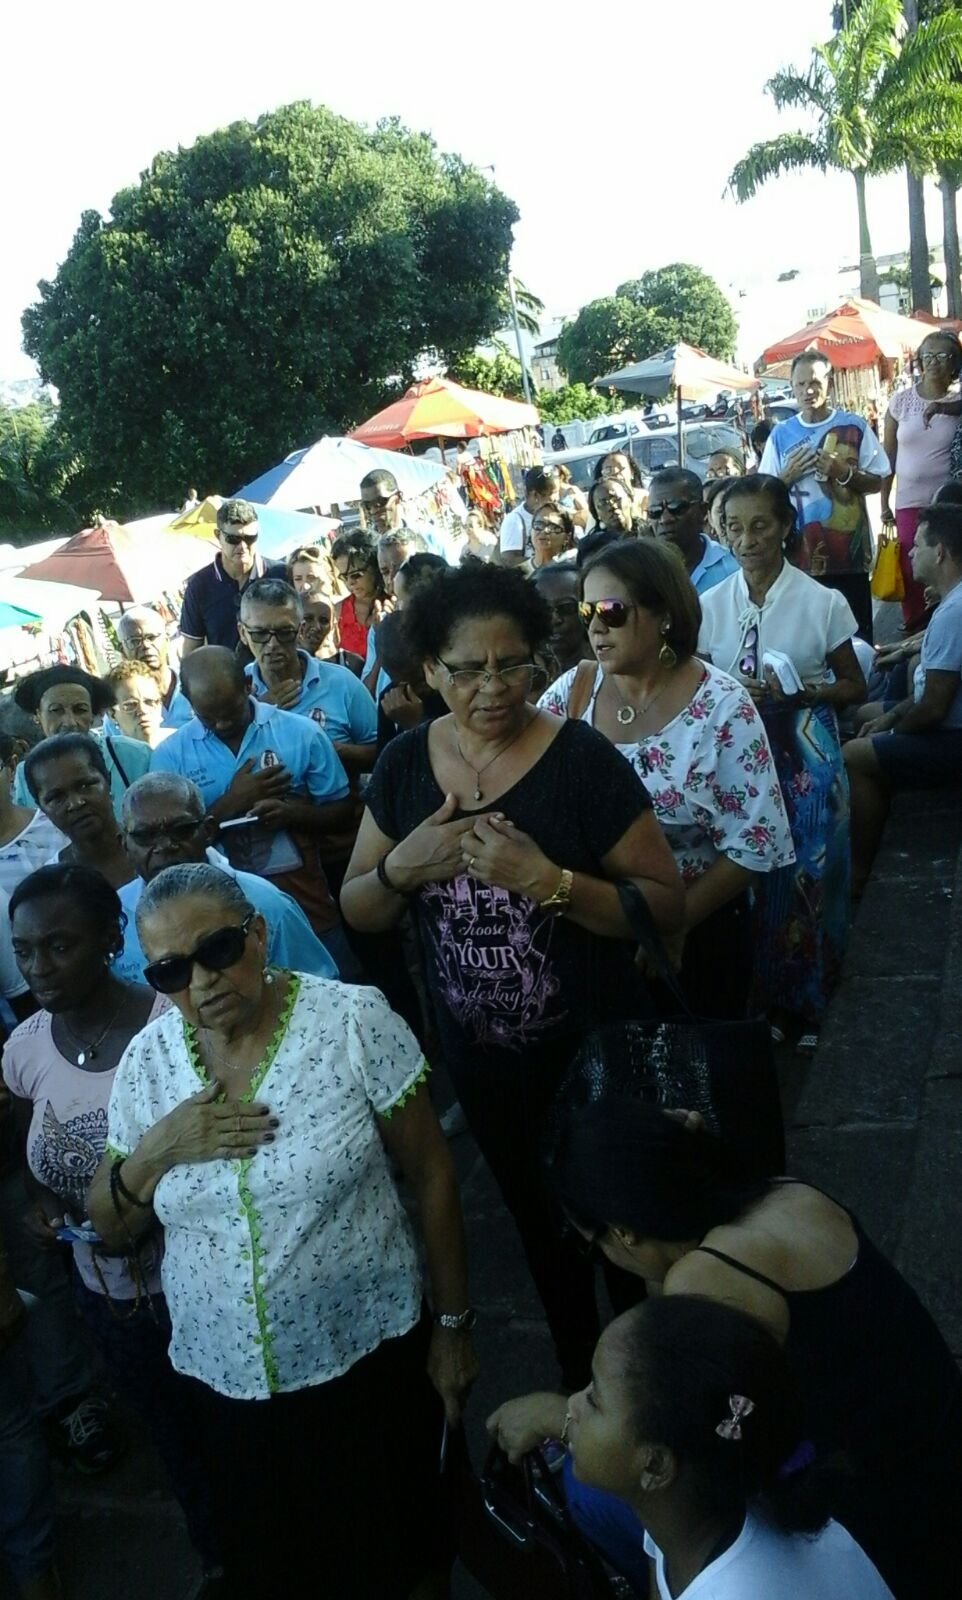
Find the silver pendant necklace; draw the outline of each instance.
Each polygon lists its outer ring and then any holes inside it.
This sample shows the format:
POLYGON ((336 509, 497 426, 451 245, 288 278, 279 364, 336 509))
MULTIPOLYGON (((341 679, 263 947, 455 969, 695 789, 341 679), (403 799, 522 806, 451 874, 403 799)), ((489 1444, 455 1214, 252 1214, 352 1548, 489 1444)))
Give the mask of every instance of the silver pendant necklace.
POLYGON ((118 1019, 126 1004, 127 996, 125 995, 120 1004, 98 1036, 92 1041, 85 1041, 71 1028, 64 1013, 61 1014, 61 1021, 66 1032, 76 1045, 81 1045, 76 1057, 76 1064, 80 1067, 84 1067, 88 1061, 95 1060, 100 1047, 118 1019))
POLYGON ((616 714, 616 721, 623 726, 630 726, 638 716, 644 716, 658 700, 668 687, 670 679, 665 682, 655 695, 637 709, 625 700, 616 680, 612 677, 611 681, 622 703, 616 714))
POLYGON ((485 772, 505 754, 522 735, 530 724, 529 718, 513 737, 484 765, 480 769, 476 769, 467 759, 462 751, 459 739, 455 736, 455 742, 458 754, 462 762, 475 776, 474 800, 479 803, 482 799, 481 779, 485 772))

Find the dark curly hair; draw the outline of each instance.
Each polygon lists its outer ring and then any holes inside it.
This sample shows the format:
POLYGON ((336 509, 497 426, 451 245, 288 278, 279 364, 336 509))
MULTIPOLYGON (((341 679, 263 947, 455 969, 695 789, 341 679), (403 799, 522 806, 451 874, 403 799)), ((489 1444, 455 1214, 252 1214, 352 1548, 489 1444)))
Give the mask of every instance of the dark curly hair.
POLYGON ((551 612, 539 592, 519 571, 490 564, 472 565, 448 569, 415 593, 405 613, 406 633, 421 660, 444 657, 453 632, 466 619, 508 617, 515 623, 532 655, 544 648, 552 631, 551 612))
POLYGON ((767 499, 775 517, 785 530, 783 545, 785 555, 790 558, 800 542, 801 537, 797 525, 796 509, 788 486, 777 476, 759 473, 752 473, 740 478, 730 480, 722 501, 723 514, 727 517, 728 503, 737 496, 767 499))
POLYGON ((84 914, 90 927, 101 932, 115 944, 118 951, 122 947, 124 930, 128 920, 116 890, 110 885, 100 872, 81 864, 53 863, 37 869, 18 883, 10 896, 9 913, 11 923, 19 906, 41 899, 62 896, 71 899, 84 914))

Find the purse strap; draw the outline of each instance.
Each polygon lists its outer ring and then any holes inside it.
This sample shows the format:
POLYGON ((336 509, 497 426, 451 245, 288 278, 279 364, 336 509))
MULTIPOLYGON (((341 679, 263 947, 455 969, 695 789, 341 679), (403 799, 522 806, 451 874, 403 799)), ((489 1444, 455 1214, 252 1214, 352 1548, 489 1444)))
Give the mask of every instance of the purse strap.
POLYGON ((630 880, 617 880, 615 885, 624 915, 634 938, 652 963, 659 977, 671 994, 681 1014, 691 1021, 694 1017, 676 972, 669 961, 656 926, 650 907, 636 884, 630 880))
POLYGON ((578 663, 570 685, 566 710, 566 717, 571 720, 580 720, 590 703, 597 670, 597 662, 592 659, 578 663))

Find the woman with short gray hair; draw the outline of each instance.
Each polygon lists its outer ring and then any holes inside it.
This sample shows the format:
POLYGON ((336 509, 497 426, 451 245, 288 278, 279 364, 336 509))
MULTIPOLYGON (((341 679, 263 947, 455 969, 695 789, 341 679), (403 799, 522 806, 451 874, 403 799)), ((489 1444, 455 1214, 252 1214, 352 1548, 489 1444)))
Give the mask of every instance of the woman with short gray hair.
POLYGON ((401 1599, 443 1593, 445 1551, 437 1465, 445 1422, 455 1424, 477 1368, 471 1342, 462 1220, 455 1171, 424 1086, 428 1068, 412 1035, 377 992, 265 966, 266 927, 236 882, 209 865, 165 868, 144 890, 136 914, 148 981, 174 1005, 132 1041, 118 1068, 108 1115, 108 1151, 89 1196, 90 1217, 109 1245, 122 1248, 158 1218, 167 1236, 163 1283, 174 1327, 170 1355, 176 1369, 197 1381, 199 1440, 207 1454, 230 1596, 301 1595, 319 1560, 328 1592, 401 1599), (422 1221, 434 1318, 425 1314, 415 1243, 392 1176, 392 1162, 412 1184, 422 1221), (377 1538, 355 1539, 361 1509, 377 1538))

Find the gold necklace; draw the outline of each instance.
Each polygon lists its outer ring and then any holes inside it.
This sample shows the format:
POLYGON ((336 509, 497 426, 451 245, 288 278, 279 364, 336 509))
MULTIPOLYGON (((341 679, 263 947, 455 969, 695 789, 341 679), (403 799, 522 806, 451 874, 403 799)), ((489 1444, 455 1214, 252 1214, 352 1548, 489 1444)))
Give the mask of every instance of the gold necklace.
POLYGON ((476 802, 482 800, 481 779, 485 772, 507 752, 526 730, 530 723, 529 718, 523 725, 501 749, 484 765, 479 769, 474 767, 464 755, 458 738, 455 734, 455 741, 458 754, 463 764, 474 774, 475 780, 474 798, 476 802))
POLYGON ((623 726, 629 726, 640 716, 644 716, 659 699, 666 690, 671 681, 669 677, 655 695, 637 709, 627 701, 616 681, 612 676, 611 682, 622 703, 616 714, 616 721, 623 726))

